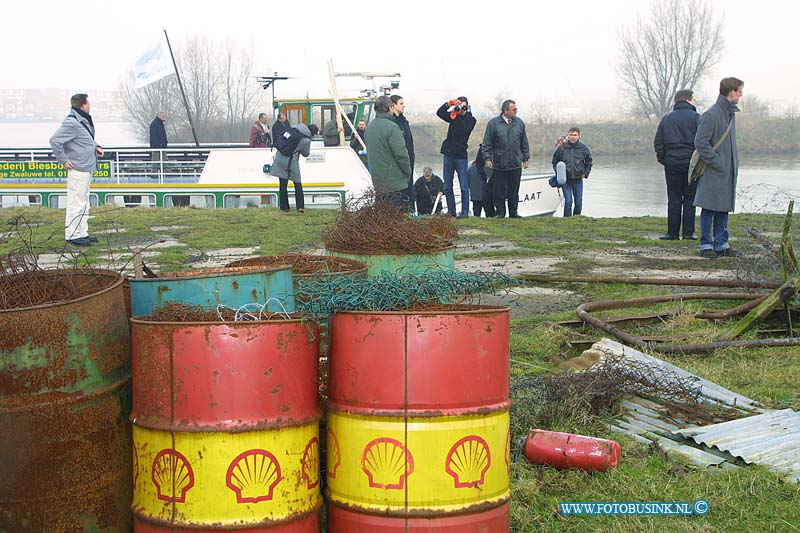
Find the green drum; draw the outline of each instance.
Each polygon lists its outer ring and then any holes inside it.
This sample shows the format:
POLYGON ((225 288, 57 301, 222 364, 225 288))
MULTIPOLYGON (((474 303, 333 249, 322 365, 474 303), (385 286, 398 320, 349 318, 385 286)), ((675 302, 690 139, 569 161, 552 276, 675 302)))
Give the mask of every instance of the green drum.
POLYGON ((425 254, 364 254, 347 252, 328 248, 326 251, 329 255, 357 260, 363 262, 367 265, 367 275, 371 278, 379 277, 382 273, 403 274, 419 274, 434 270, 444 270, 449 271, 454 270, 454 247, 452 246, 425 254))

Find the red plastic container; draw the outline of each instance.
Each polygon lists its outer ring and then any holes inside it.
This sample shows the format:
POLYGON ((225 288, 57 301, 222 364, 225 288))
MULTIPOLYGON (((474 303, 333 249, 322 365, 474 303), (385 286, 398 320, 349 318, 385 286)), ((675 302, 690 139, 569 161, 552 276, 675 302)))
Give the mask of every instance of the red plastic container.
POLYGON ((589 471, 603 471, 618 466, 621 455, 621 447, 616 441, 573 434, 532 429, 526 439, 524 451, 526 459, 531 463, 548 465, 558 468, 577 468, 589 471))

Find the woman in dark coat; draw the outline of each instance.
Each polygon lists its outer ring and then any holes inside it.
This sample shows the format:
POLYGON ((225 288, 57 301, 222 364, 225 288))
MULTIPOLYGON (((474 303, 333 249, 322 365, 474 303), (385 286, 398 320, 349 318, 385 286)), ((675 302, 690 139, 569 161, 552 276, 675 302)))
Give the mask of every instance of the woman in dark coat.
POLYGON ((304 213, 304 200, 299 161, 300 155, 308 157, 310 153, 311 141, 311 133, 308 127, 304 124, 299 124, 294 128, 304 136, 299 142, 291 156, 287 156, 276 150, 272 166, 271 164, 270 174, 279 178, 279 206, 282 211, 289 212, 288 191, 288 181, 291 180, 294 185, 295 201, 298 212, 304 213))
POLYGON ((492 188, 487 176, 485 165, 485 159, 482 152, 482 144, 474 160, 468 170, 468 178, 473 210, 473 216, 480 217, 482 209, 487 218, 495 216, 495 212, 492 194, 492 188))

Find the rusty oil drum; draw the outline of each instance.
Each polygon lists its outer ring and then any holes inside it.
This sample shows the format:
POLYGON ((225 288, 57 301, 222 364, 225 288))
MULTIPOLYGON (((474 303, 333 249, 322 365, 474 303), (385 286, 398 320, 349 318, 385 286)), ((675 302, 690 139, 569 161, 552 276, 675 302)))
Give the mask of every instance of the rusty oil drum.
POLYGON ((509 530, 509 435, 509 308, 481 306, 442 306, 442 310, 397 312, 344 312, 333 315, 327 443, 327 471, 328 527, 330 533, 381 531, 499 532, 509 530))
POLYGON ((43 271, 14 275, 20 284, 37 285, 51 289, 68 286, 75 290, 61 302, 0 311, 0 476, 0 531, 94 531, 129 532, 131 524, 131 431, 128 419, 131 401, 130 368, 130 342, 121 275, 111 271, 83 269, 43 271))
POLYGON ((164 273, 155 278, 130 279, 131 311, 133 315, 148 315, 158 308, 169 303, 178 303, 201 306, 206 309, 212 309, 220 305, 235 308, 254 303, 268 304, 266 310, 272 312, 295 312, 294 292, 291 269, 287 265, 279 265, 269 268, 251 267, 229 268, 214 268, 164 273))
POLYGON ((197 531, 218 531, 225 528, 248 532, 318 532, 321 507, 318 428, 320 409, 317 394, 318 339, 316 323, 298 318, 282 320, 231 322, 156 322, 136 316, 132 322, 134 404, 132 413, 134 448, 134 523, 136 532, 197 531))
POLYGON ((400 274, 421 274, 431 271, 454 271, 455 246, 450 246, 427 253, 411 254, 401 253, 397 254, 385 253, 374 254, 358 253, 330 248, 325 248, 328 255, 356 260, 365 263, 367 267, 367 277, 376 278, 385 273, 400 274))
MULTIPOLYGON (((291 265, 296 308, 302 303, 296 299, 298 295, 303 289, 306 281, 334 281, 341 278, 362 279, 367 278, 367 265, 363 262, 342 257, 301 254, 288 254, 290 255, 256 257, 235 261, 227 264, 225 268, 256 267, 270 268, 279 265, 291 265)), ((316 316, 320 327, 320 357, 327 357, 329 352, 329 316, 316 316)))

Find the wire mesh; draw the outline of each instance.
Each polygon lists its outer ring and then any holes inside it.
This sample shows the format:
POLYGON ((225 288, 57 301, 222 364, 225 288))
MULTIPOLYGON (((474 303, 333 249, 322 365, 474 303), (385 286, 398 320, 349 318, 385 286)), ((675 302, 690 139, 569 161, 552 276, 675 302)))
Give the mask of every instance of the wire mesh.
POLYGON ((377 311, 397 311, 431 304, 452 302, 459 297, 495 292, 512 286, 519 285, 520 281, 498 271, 469 273, 449 270, 439 270, 420 274, 402 274, 384 273, 374 279, 359 279, 346 276, 334 278, 299 279, 296 294, 297 307, 300 312, 317 315, 325 315, 340 311, 350 310, 377 311))

